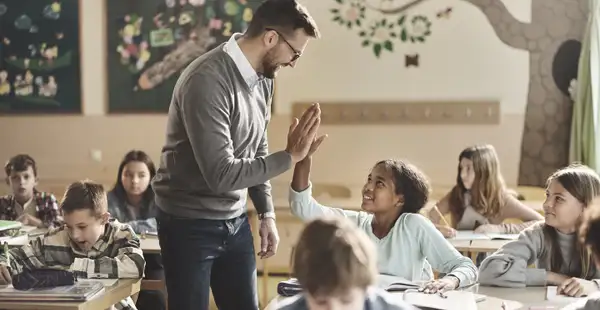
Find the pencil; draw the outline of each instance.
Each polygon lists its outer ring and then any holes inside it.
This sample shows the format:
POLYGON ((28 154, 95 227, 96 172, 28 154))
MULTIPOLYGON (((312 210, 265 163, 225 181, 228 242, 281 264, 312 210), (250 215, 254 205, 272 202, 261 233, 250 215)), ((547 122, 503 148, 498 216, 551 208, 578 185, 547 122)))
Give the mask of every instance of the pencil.
POLYGON ((446 220, 444 216, 440 211, 437 206, 437 204, 435 204, 434 207, 435 211, 437 212, 441 219, 448 228, 451 228, 451 224, 450 226, 449 224, 446 220))

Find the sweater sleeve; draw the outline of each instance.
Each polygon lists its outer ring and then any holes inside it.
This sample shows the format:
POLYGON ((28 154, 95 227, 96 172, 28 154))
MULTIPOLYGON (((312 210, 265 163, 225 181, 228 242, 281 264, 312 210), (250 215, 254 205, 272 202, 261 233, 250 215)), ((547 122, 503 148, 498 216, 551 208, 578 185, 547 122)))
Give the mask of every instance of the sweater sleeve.
POLYGON ((176 95, 179 103, 180 113, 196 162, 208 186, 213 192, 222 193, 256 186, 264 183, 290 169, 292 162, 291 156, 286 151, 281 151, 264 156, 253 158, 235 158, 232 138, 230 133, 233 127, 241 125, 231 120, 231 107, 229 101, 231 96, 224 82, 217 79, 211 74, 197 73, 181 84, 176 95))
POLYGON ((434 269, 447 274, 446 276, 453 276, 459 279, 459 285, 462 287, 475 283, 477 280, 477 268, 470 259, 460 254, 444 237, 441 232, 437 230, 433 224, 422 216, 417 214, 408 214, 407 223, 411 231, 417 232, 417 237, 420 243, 421 251, 424 256, 431 264, 434 269))
POLYGON ((305 221, 309 221, 316 218, 324 216, 342 216, 347 218, 356 223, 358 223, 359 213, 358 211, 346 210, 324 206, 318 203, 312 196, 312 183, 309 183, 309 187, 301 192, 297 192, 290 187, 289 192, 289 202, 292 214, 305 221))
POLYGON ((537 222, 544 219, 543 216, 531 208, 525 205, 514 197, 514 196, 507 193, 506 196, 506 201, 501 216, 501 221, 512 218, 521 220, 523 223, 504 223, 500 224, 500 229, 502 233, 513 234, 519 233, 537 222))
POLYGON ((542 286, 546 285, 546 270, 537 268, 527 268, 541 257, 543 242, 543 231, 541 225, 534 225, 521 232, 517 240, 512 241, 506 244, 483 261, 480 267, 480 271, 479 282, 483 285, 518 288, 522 288, 528 286, 542 286))

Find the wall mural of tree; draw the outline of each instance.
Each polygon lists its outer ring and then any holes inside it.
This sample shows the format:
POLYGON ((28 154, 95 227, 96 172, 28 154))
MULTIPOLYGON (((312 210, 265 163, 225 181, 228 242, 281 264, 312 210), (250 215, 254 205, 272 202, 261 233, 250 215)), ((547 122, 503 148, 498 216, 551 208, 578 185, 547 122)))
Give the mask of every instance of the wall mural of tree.
POLYGON ((518 185, 543 186, 547 177, 557 169, 568 164, 568 156, 572 109, 572 103, 568 94, 569 83, 576 77, 580 46, 580 41, 583 36, 589 10, 588 0, 532 0, 532 19, 530 23, 520 22, 509 12, 501 0, 463 0, 479 8, 487 18, 500 40, 509 46, 529 52, 529 91, 526 108, 524 129, 522 139, 521 156, 518 185))
MULTIPOLYGON (((433 17, 422 14, 414 13, 412 9, 427 0, 335 0, 335 7, 331 8, 332 21, 349 30, 355 31, 361 39, 361 45, 371 49, 376 58, 380 58, 383 52, 393 52, 398 44, 420 44, 425 42, 432 33, 432 22, 433 18, 446 19, 451 16, 452 8, 448 7, 438 11, 433 17)), ((406 66, 418 66, 418 55, 406 55, 406 66)))

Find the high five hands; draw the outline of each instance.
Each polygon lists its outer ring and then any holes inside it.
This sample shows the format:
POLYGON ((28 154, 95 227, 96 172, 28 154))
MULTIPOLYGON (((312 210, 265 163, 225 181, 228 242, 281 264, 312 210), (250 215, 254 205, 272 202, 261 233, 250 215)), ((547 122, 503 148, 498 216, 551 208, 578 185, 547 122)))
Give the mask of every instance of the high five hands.
POLYGON ((328 135, 317 135, 321 119, 321 112, 319 104, 315 103, 304 112, 300 119, 294 118, 288 132, 288 140, 286 150, 291 156, 293 164, 297 163, 314 154, 326 137, 328 135))

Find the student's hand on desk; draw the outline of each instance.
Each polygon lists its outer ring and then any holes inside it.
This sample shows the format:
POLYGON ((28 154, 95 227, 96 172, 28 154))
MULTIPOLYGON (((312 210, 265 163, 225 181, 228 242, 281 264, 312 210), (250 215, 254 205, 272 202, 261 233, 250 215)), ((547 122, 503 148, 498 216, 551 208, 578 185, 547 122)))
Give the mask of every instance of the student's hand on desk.
POLYGON ((6 285, 11 283, 12 281, 12 277, 10 272, 6 265, 0 265, 0 285, 6 285))
POLYGON ((267 218, 269 217, 262 219, 260 224, 259 233, 261 240, 261 249, 258 254, 262 260, 263 259, 268 258, 274 255, 277 251, 279 241, 279 237, 274 218, 267 218))
POLYGON ((578 278, 572 277, 574 278, 569 278, 560 284, 557 289, 557 294, 560 294, 573 297, 579 297, 586 296, 598 290, 596 283, 586 280, 578 278))
POLYGON ((459 285, 459 279, 453 276, 446 276, 446 277, 428 282, 419 289, 419 291, 429 294, 433 294, 439 292, 447 291, 456 289, 459 285))

